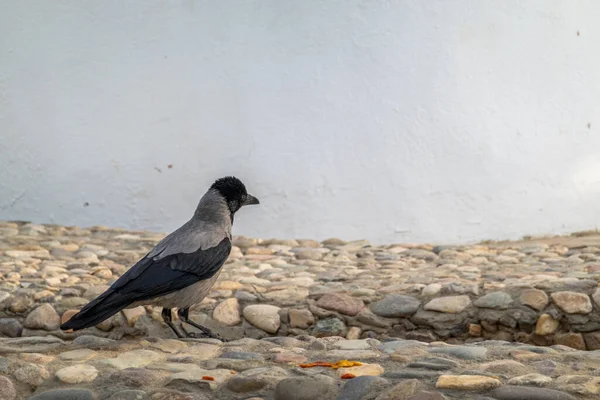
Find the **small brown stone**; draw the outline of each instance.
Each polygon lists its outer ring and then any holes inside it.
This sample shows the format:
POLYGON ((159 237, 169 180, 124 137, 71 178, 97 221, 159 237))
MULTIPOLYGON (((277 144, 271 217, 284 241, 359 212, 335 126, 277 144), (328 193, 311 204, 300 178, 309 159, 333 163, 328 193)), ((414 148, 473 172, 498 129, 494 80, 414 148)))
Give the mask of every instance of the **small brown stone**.
POLYGON ((480 337, 482 334, 482 326, 478 324, 469 324, 469 336, 474 337, 480 337))
POLYGON ((303 363, 307 361, 307 357, 303 355, 291 352, 281 352, 283 353, 279 353, 274 357, 273 362, 278 363, 288 363, 299 364, 303 363))
POLYGON ((586 350, 586 345, 582 334, 578 333, 573 333, 572 332, 568 333, 560 334, 555 336, 555 344, 567 346, 575 349, 582 350, 586 350))
POLYGON ((531 341, 535 344, 539 346, 549 346, 553 344, 553 339, 554 339, 552 335, 541 336, 541 335, 540 335, 535 334, 531 335, 531 341))
POLYGON ((321 297, 316 304, 319 307, 329 310, 337 311, 343 314, 353 316, 357 315, 364 307, 364 303, 361 299, 338 293, 328 293, 321 297))
POLYGON ((486 332, 493 333, 497 332, 498 328, 497 324, 488 322, 486 321, 481 321, 481 324, 483 328, 486 332))
POLYGON ((587 333, 583 335, 588 350, 599 350, 600 348, 600 331, 596 331, 596 332, 587 333))
POLYGON ((305 329, 313 325, 315 321, 313 314, 309 310, 303 309, 290 309, 289 314, 290 328, 298 328, 305 329))
POLYGON ((524 361, 541 358, 542 356, 541 354, 526 350, 514 350, 509 353, 509 354, 514 358, 518 360, 524 360, 524 361))
POLYGON ((76 314, 80 311, 79 310, 71 309, 64 312, 61 318, 61 324, 63 324, 69 320, 76 314))
POLYGON ((505 341, 509 342, 513 341, 513 334, 509 332, 503 331, 499 331, 491 336, 493 340, 505 341))

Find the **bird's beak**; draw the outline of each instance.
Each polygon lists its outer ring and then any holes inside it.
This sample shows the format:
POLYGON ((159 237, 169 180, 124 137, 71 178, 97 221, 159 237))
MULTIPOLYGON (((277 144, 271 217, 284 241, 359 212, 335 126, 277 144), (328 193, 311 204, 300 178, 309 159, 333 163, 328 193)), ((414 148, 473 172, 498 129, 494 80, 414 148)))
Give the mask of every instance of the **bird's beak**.
POLYGON ((251 205, 255 205, 260 204, 259 200, 255 197, 251 195, 248 194, 246 200, 243 204, 243 206, 251 205))

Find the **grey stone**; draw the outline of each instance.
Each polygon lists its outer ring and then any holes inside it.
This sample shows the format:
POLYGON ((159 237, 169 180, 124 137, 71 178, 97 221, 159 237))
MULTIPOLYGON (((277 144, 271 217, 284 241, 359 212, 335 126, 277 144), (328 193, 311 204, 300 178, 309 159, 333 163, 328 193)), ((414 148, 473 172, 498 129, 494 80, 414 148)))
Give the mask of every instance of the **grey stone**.
POLYGON ((448 347, 433 348, 427 349, 430 353, 437 354, 445 354, 453 356, 460 359, 469 360, 486 359, 488 350, 484 347, 456 346, 450 346, 448 347))
POLYGON ((54 390, 50 390, 39 394, 36 394, 27 400, 96 400, 96 397, 92 391, 85 389, 58 389, 54 390))
POLYGON ((250 369, 232 377, 227 383, 227 388, 232 391, 238 393, 244 393, 261 390, 268 387, 272 387, 279 381, 283 379, 287 376, 287 372, 283 368, 277 367, 263 367, 261 368, 250 369))
POLYGON ((220 358, 229 359, 252 360, 264 360, 264 356, 258 353, 246 352, 228 351, 221 354, 220 358))
POLYGON ((422 347, 426 344, 416 341, 412 340, 394 340, 380 344, 377 348, 382 351, 389 354, 394 353, 397 349, 415 347, 422 347))
POLYGON ((262 367, 265 363, 263 361, 251 360, 244 360, 228 359, 217 358, 213 359, 204 361, 204 366, 208 369, 228 369, 238 371, 243 371, 256 368, 262 367))
POLYGON ((491 396, 498 400, 521 400, 525 399, 530 400, 575 400, 575 398, 569 394, 561 391, 543 388, 518 386, 503 386, 492 391, 491 396))
POLYGON ((94 350, 100 350, 115 349, 120 346, 120 342, 115 340, 103 338, 98 337, 90 335, 83 335, 76 338, 73 343, 79 346, 94 350))
POLYGON ((49 373, 44 367, 33 364, 27 364, 16 370, 14 374, 16 379, 21 382, 26 383, 32 386, 36 387, 41 385, 45 380, 49 378, 49 373))
POLYGON ((364 324, 376 327, 385 328, 389 328, 394 324, 395 320, 391 319, 385 319, 376 315, 371 311, 367 308, 365 308, 356 316, 356 320, 364 324))
POLYGON ((151 386, 155 383, 161 381, 161 375, 155 371, 139 368, 127 368, 111 374, 108 379, 107 384, 112 385, 121 385, 129 387, 137 387, 142 388, 151 386))
POLYGON ((531 365, 540 373, 547 376, 552 376, 556 370, 557 366, 557 365, 554 361, 550 360, 542 360, 544 361, 540 361, 532 363, 531 365))
POLYGON ((309 376, 289 378, 281 380, 275 388, 274 397, 275 400, 303 400, 326 399, 335 398, 339 391, 338 383, 333 378, 322 375, 317 375, 313 376, 309 376))
POLYGON ((7 374, 9 373, 9 369, 12 364, 12 361, 8 358, 4 357, 0 357, 0 373, 7 374))
POLYGON ((257 296, 246 291, 241 290, 237 290, 234 297, 240 301, 245 301, 249 302, 257 300, 257 296))
POLYGON ((420 306, 421 302, 415 298, 410 296, 395 294, 389 294, 379 301, 371 304, 371 311, 375 314, 382 317, 406 317, 410 316, 416 312, 420 306))
POLYGON ((403 380, 377 397, 376 400, 407 400, 410 395, 414 394, 419 384, 419 381, 415 379, 410 379, 406 380, 403 380))
POLYGON ((421 368, 438 371, 443 370, 447 370, 458 367, 459 363, 452 360, 445 359, 441 358, 429 358, 421 361, 409 363, 407 366, 409 368, 421 368))
POLYGON ((2 318, 0 321, 0 334, 13 338, 21 336, 23 330, 23 326, 20 321, 14 318, 2 318))
POLYGON ((233 376, 227 383, 227 388, 232 391, 238 393, 245 393, 254 391, 258 391, 262 389, 266 386, 268 382, 264 379, 257 377, 233 376))
POLYGON ((321 320, 317 321, 312 331, 313 335, 318 338, 333 336, 346 336, 347 329, 343 321, 337 318, 328 318, 321 320))
POLYGON ((114 393, 108 400, 146 400, 150 397, 144 392, 139 390, 125 390, 114 393))
POLYGON ((385 372, 384 377, 392 379, 419 379, 423 380, 435 378, 439 377, 443 372, 430 371, 410 370, 395 370, 397 371, 385 372))
POLYGON ((462 314, 454 314, 442 313, 433 311, 419 310, 411 317, 411 322, 419 326, 428 326, 438 330, 448 330, 457 329, 466 330, 465 323, 465 316, 462 314))
POLYGON ((513 302, 513 301, 510 295, 504 292, 493 292, 486 295, 474 301, 474 305, 479 308, 500 309, 508 309, 513 302))
POLYGON ((386 379, 374 376, 359 376, 348 381, 343 388, 336 400, 360 400, 364 398, 368 395, 372 395, 387 388, 391 385, 386 379))
POLYGON ((447 399, 443 394, 438 392, 434 392, 422 391, 423 392, 419 392, 414 395, 409 397, 407 400, 447 400, 447 399))

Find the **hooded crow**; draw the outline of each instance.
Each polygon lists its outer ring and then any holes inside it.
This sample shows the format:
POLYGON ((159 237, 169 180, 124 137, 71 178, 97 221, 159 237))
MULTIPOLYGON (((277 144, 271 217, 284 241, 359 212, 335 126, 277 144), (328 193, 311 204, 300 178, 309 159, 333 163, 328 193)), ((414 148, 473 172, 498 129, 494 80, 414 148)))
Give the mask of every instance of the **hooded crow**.
POLYGON ((162 318, 180 339, 185 336, 172 323, 172 308, 177 308, 181 320, 199 329, 208 337, 221 338, 208 329, 190 320, 189 315, 190 307, 202 301, 217 279, 221 270, 231 251, 231 230, 235 214, 242 206, 259 204, 258 199, 248 193, 243 183, 235 177, 224 177, 216 181, 201 199, 192 218, 182 226, 161 240, 150 252, 127 271, 103 293, 91 301, 69 320, 61 325, 61 330, 79 330, 94 326, 122 310, 143 305, 162 306, 162 318))

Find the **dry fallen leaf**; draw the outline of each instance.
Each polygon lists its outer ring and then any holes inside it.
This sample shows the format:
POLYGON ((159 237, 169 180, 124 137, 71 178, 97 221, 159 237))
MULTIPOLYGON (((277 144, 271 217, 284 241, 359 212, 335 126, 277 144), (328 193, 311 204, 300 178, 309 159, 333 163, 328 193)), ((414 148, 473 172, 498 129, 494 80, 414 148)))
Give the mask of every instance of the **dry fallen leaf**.
POLYGON ((307 364, 300 364, 299 366, 302 368, 322 367, 332 367, 333 365, 332 363, 319 361, 317 362, 315 362, 307 364))
POLYGON ((347 373, 343 375, 342 374, 341 379, 351 379, 356 377, 355 375, 350 373, 347 373))
POLYGON ((342 360, 334 363, 319 361, 311 363, 306 364, 302 364, 298 365, 302 368, 323 367, 333 368, 334 369, 353 367, 356 366, 360 366, 363 364, 356 361, 342 360))
POLYGON ((361 362, 345 360, 342 360, 337 362, 331 367, 335 369, 341 368, 345 368, 357 366, 361 366, 362 364, 361 362))

